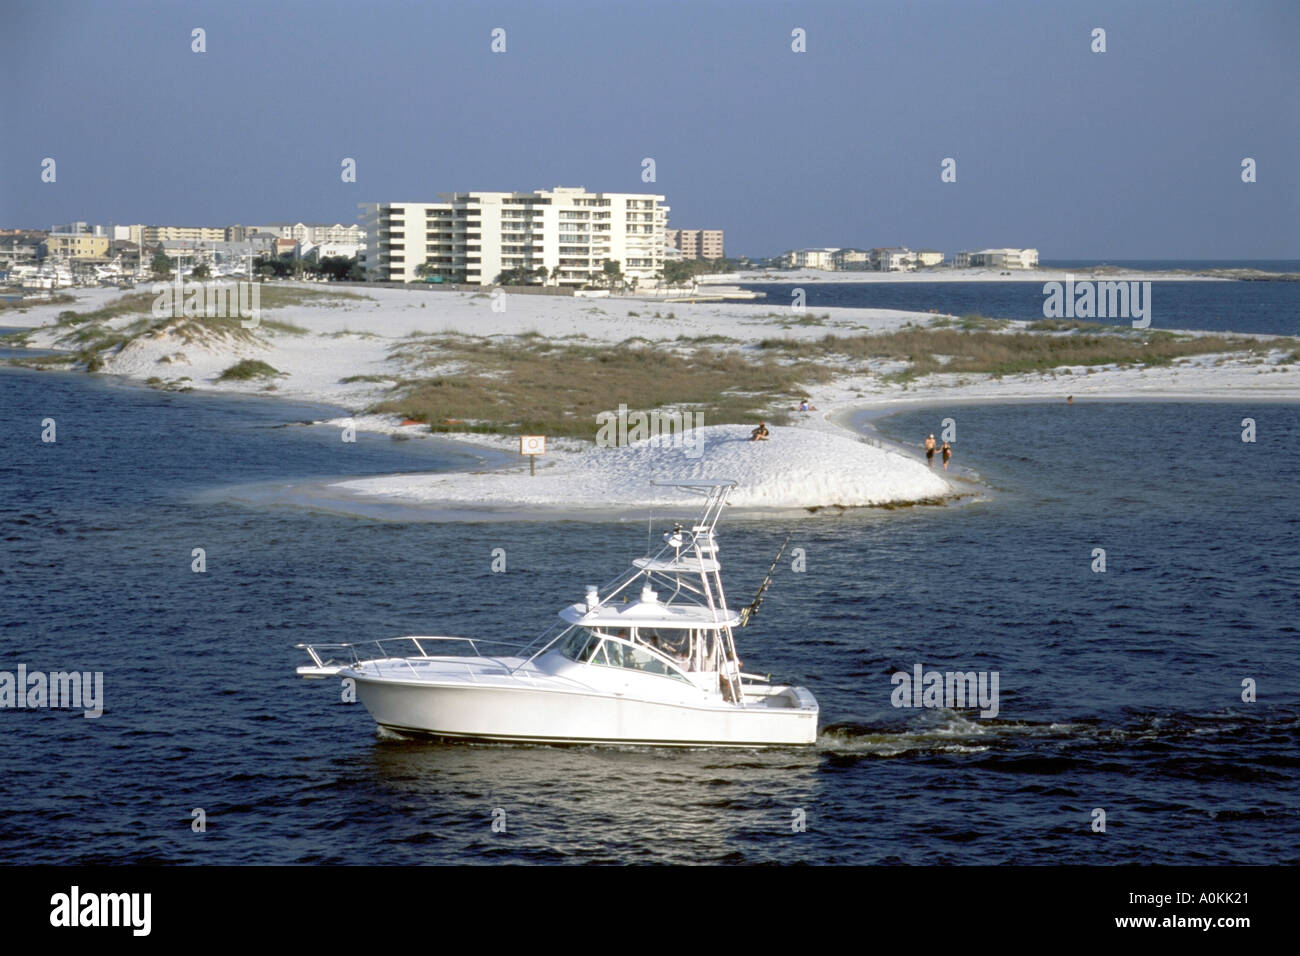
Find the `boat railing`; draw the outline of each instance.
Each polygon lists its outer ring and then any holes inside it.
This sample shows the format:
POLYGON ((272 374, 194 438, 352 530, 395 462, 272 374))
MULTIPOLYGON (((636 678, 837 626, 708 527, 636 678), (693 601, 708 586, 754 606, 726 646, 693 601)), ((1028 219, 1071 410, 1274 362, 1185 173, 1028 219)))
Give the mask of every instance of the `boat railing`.
POLYGON ((521 645, 505 642, 454 636, 426 636, 422 635, 376 639, 359 642, 320 644, 297 644, 297 649, 306 651, 318 667, 350 666, 377 660, 429 658, 435 656, 448 656, 479 657, 500 655, 485 655, 480 648, 500 647, 517 653, 521 645), (445 654, 444 647, 437 647, 438 654, 430 654, 424 642, 444 642, 453 652, 445 654), (470 653, 454 653, 467 647, 470 653), (392 650, 391 645, 399 645, 398 651, 392 650), (401 653, 413 649, 416 653, 401 653))

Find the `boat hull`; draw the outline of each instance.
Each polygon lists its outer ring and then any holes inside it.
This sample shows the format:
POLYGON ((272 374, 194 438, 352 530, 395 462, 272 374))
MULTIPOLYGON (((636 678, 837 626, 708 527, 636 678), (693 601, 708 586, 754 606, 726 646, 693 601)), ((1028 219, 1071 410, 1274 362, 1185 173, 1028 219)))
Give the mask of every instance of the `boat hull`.
POLYGON ((379 725, 394 732, 455 740, 561 744, 606 744, 660 746, 721 746, 754 747, 811 745, 817 738, 818 707, 811 694, 803 688, 773 688, 765 700, 742 708, 733 705, 685 706, 681 703, 659 702, 622 695, 579 691, 368 679, 356 677, 358 696, 379 725), (783 706, 772 706, 778 698, 783 706))

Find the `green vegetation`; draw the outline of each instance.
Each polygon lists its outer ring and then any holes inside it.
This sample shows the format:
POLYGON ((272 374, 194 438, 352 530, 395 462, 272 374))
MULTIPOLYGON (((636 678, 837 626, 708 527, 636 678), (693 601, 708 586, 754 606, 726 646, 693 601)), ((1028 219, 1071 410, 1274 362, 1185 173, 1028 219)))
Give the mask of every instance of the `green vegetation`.
POLYGON ((788 316, 783 317, 786 319, 783 327, 788 328, 799 326, 801 327, 814 326, 823 326, 830 318, 829 312, 819 316, 811 314, 803 315, 791 322, 788 316))
POLYGON ((144 382, 146 386, 162 391, 185 392, 193 391, 192 380, 188 375, 183 377, 165 380, 159 377, 151 377, 144 382))
POLYGON ((670 284, 688 284, 699 275, 736 272, 746 266, 734 259, 697 259, 693 260, 671 260, 664 263, 661 275, 670 284))
POLYGON ((835 361, 890 360, 908 362, 908 368, 890 377, 899 381, 938 372, 1002 375, 1042 371, 1062 366, 1129 365, 1166 365, 1181 357, 1222 352, 1246 352, 1261 356, 1276 348, 1291 348, 1292 339, 1257 340, 1243 337, 1178 335, 1160 331, 1121 329, 1116 331, 1045 335, 1028 332, 1002 333, 987 331, 964 332, 952 329, 911 329, 847 337, 828 336, 812 341, 783 338, 764 339, 759 346, 762 350, 781 354, 791 360, 835 361), (942 363, 936 356, 951 356, 950 360, 942 363))
POLYGON ((251 359, 244 359, 223 371, 218 377, 218 381, 235 380, 248 380, 256 378, 266 378, 278 376, 284 374, 263 361, 251 359))
MULTIPOLYGON (((926 327, 932 329, 956 328, 966 331, 997 330, 1006 328, 1011 325, 1011 320, 1001 319, 990 319, 978 314, 967 314, 957 319, 945 316, 930 321, 926 327)), ((916 327, 913 323, 909 322, 905 327, 916 327)))
POLYGON ((35 306, 43 306, 53 304, 75 303, 75 297, 66 293, 57 293, 50 297, 37 300, 18 300, 0 299, 0 311, 11 309, 22 313, 35 306))
POLYGON ((285 253, 279 256, 261 256, 254 259, 254 272, 259 276, 281 278, 300 278, 306 276, 315 276, 337 281, 365 281, 365 274, 357 258, 327 257, 319 259, 315 250, 304 257, 295 259, 291 253, 285 253))
POLYGON ((392 376, 370 375, 355 375, 349 376, 339 379, 339 384, 349 384, 362 382, 367 383, 382 383, 395 381, 392 376))
MULTIPOLYGON (((119 351, 137 339, 173 335, 188 344, 225 340, 252 343, 260 342, 259 333, 266 332, 288 335, 306 335, 309 330, 287 322, 264 318, 253 328, 246 328, 239 316, 153 316, 153 306, 158 297, 152 291, 124 295, 96 310, 81 312, 66 310, 60 314, 55 325, 57 347, 75 350, 75 361, 93 372, 102 369, 105 355, 119 351), (133 316, 135 320, 123 325, 115 321, 133 316)), ((259 291, 261 311, 308 303, 330 303, 334 300, 362 300, 370 297, 341 291, 274 287, 262 287, 259 291)))
MULTIPOLYGON (((554 436, 592 437, 597 430, 596 415, 625 404, 634 409, 689 407, 711 424, 752 422, 758 416, 779 423, 789 419, 783 410, 818 384, 867 362, 901 364, 881 379, 903 384, 932 373, 1007 375, 1038 372, 1052 374, 1063 366, 1166 365, 1182 357, 1220 352, 1264 355, 1280 346, 1293 351, 1294 339, 1259 340, 1224 336, 1189 336, 1127 329, 1047 335, 1033 333, 910 327, 891 332, 815 339, 767 338, 754 347, 743 347, 723 336, 678 337, 670 350, 637 336, 615 346, 549 342, 538 337, 409 336, 390 351, 410 371, 373 410, 431 423, 431 430, 546 434, 554 436)), ((1000 327, 1000 321, 974 316, 965 319, 969 325, 1000 327)))
POLYGON ((1041 319, 1024 324, 1024 328, 1031 331, 1082 331, 1102 334, 1110 332, 1122 332, 1126 329, 1123 326, 1069 319, 1041 319))
POLYGON ((391 354, 416 370, 436 370, 432 375, 403 379, 389 398, 371 409, 431 423, 434 431, 483 431, 593 437, 598 428, 595 416, 624 404, 644 409, 688 406, 710 424, 749 422, 761 415, 779 423, 782 419, 767 410, 770 403, 780 398, 787 403, 804 393, 801 382, 820 372, 816 369, 706 348, 686 356, 629 342, 615 347, 480 339, 430 336, 397 345, 391 354))
POLYGON ((732 337, 716 334, 711 334, 702 336, 690 337, 678 335, 675 341, 686 344, 697 345, 720 344, 739 344, 739 340, 732 337))

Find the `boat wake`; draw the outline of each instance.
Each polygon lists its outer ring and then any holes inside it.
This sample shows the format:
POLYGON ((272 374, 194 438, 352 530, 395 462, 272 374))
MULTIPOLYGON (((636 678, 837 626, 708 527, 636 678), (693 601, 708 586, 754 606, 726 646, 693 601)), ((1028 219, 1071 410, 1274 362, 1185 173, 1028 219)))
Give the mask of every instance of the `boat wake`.
POLYGON ((936 710, 906 724, 874 725, 850 721, 825 725, 817 739, 817 749, 826 755, 892 757, 908 755, 999 752, 1014 753, 1029 744, 1043 744, 1062 751, 1083 747, 1103 749, 1110 747, 1176 747, 1192 739, 1203 743, 1207 736, 1238 744, 1250 738, 1284 735, 1300 740, 1300 716, 1288 708, 1269 713, 1247 714, 1233 710, 1207 714, 1191 714, 1126 711, 1117 721, 1091 717, 1068 722, 1038 722, 972 719, 956 711, 936 710))

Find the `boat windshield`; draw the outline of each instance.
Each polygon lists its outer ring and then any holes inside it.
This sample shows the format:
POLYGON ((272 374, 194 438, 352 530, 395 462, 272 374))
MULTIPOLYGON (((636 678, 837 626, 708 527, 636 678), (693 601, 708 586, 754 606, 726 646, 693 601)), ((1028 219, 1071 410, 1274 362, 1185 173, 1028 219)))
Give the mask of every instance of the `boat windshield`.
POLYGON ((558 649, 563 656, 572 661, 624 668, 679 680, 689 683, 689 679, 662 659, 644 648, 636 646, 622 636, 617 637, 583 628, 578 629, 561 643, 558 649))
MULTIPOLYGON (((664 661, 647 650, 619 640, 607 639, 604 644, 603 650, 610 666, 622 667, 681 680, 689 683, 688 679, 664 661)), ((598 658, 594 663, 602 663, 598 658)))
POLYGON ((562 641, 558 649, 563 656, 570 660, 584 663, 590 661, 600 642, 600 637, 586 629, 577 628, 569 637, 562 641))

